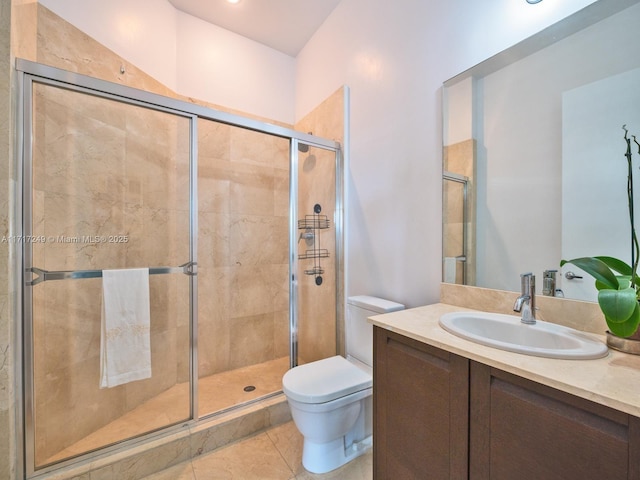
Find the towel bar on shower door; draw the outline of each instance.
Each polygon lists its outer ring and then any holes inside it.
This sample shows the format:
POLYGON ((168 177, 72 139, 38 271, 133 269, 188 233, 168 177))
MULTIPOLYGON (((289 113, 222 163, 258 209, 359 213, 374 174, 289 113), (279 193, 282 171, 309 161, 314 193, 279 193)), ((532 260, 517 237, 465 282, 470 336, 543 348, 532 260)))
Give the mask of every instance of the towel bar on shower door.
MULTIPOLYGON (((52 280, 81 279, 92 278, 101 278, 103 270, 84 270, 62 271, 49 271, 34 267, 26 268, 26 273, 32 273, 38 276, 30 281, 26 281, 26 285, 33 286, 45 281, 52 280)), ((177 267, 149 267, 149 275, 183 273, 192 276, 197 275, 197 262, 188 262, 177 267)))

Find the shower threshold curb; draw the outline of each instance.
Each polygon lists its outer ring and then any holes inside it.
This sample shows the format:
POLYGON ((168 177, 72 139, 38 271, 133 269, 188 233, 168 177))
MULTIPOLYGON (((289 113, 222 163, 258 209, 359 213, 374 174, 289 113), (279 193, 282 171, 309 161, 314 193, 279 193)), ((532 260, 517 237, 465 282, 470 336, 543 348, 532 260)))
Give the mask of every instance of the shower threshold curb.
POLYGON ((279 394, 261 401, 179 427, 177 431, 141 441, 135 445, 130 446, 45 473, 30 478, 38 480, 59 480, 103 478, 115 478, 140 479, 212 451, 275 426, 291 421, 291 414, 284 394, 279 394))

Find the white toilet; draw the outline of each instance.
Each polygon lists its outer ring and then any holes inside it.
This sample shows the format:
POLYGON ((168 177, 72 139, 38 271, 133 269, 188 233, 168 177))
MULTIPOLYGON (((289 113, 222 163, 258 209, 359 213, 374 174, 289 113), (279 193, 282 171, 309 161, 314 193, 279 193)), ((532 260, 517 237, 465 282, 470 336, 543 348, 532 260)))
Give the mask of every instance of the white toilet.
POLYGON ((336 356, 298 366, 288 371, 283 378, 283 390, 290 406, 294 422, 304 438, 302 462, 306 470, 313 473, 326 473, 343 465, 366 451, 372 444, 372 406, 373 326, 367 322, 367 317, 404 309, 404 305, 370 296, 356 296, 348 298, 346 325, 346 346, 347 358, 336 356))

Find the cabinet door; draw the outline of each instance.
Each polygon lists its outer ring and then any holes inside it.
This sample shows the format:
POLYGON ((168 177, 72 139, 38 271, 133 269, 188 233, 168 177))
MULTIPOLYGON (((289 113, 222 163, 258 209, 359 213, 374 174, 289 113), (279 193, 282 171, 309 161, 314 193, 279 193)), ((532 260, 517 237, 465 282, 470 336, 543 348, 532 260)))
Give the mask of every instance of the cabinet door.
POLYGON ((624 413, 475 362, 471 362, 470 445, 470 480, 514 480, 599 480, 638 479, 639 437, 638 419, 624 413))
POLYGON ((374 341, 374 474, 375 480, 448 479, 466 479, 468 475, 468 416, 469 360, 380 328, 376 327, 374 341))

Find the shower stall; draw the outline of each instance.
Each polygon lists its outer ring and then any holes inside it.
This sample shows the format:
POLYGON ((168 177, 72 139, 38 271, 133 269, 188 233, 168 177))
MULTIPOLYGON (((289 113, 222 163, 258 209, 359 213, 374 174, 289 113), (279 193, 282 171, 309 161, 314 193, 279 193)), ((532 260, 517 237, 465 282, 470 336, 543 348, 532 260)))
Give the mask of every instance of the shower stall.
MULTIPOLYGON (((143 440, 280 393, 283 372, 295 365, 337 354, 342 321, 342 161, 339 143, 320 137, 19 59, 21 118, 19 155, 23 174, 20 184, 22 229, 16 239, 22 243, 22 311, 25 470, 32 476, 143 440), (100 388, 106 340, 103 318, 103 271, 148 268, 150 322, 147 332, 151 362, 151 377, 108 388, 100 388)), ((119 356, 135 359, 138 351, 120 351, 119 356)))

